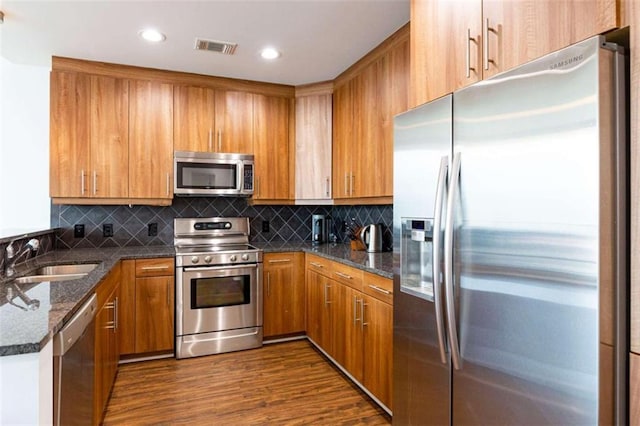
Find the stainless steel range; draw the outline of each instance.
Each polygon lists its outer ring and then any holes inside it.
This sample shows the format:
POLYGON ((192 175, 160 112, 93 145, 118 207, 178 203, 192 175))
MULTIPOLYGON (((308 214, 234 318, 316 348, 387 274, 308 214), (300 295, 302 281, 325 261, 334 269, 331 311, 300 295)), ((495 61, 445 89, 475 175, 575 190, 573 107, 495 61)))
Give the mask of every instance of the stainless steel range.
POLYGON ((263 327, 262 250, 248 244, 250 229, 248 218, 183 218, 174 220, 174 244, 176 252, 176 358, 184 358, 262 347, 263 327))

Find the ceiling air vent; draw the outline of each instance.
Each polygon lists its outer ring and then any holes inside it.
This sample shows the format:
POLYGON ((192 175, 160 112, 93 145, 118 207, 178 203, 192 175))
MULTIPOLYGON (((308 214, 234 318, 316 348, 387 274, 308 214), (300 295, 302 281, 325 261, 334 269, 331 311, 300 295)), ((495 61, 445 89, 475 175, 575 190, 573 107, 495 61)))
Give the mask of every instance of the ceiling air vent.
POLYGON ((237 44, 228 42, 211 40, 202 39, 196 38, 195 49, 221 53, 230 55, 234 54, 237 44))

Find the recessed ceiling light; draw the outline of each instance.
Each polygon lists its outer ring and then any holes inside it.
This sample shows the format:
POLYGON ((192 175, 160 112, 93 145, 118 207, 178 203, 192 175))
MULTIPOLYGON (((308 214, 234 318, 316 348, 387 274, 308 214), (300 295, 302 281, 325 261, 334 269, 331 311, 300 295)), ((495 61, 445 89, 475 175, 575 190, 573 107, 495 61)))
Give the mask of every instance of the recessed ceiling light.
POLYGON ((147 41, 152 42, 160 42, 165 40, 166 36, 158 31, 154 29, 146 29, 139 31, 140 38, 141 37, 147 41))
POLYGON ((269 60, 278 58, 280 56, 280 52, 274 48, 268 47, 269 48, 264 48, 260 53, 262 58, 267 59, 269 60))

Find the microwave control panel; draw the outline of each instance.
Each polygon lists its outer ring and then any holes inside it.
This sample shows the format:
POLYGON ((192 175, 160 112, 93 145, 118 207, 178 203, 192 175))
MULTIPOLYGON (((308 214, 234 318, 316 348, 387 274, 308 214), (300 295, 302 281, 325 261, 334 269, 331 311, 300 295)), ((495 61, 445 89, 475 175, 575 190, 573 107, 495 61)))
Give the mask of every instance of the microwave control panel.
POLYGON ((253 165, 247 164, 245 164, 244 167, 243 188, 243 190, 248 191, 253 191, 253 165))

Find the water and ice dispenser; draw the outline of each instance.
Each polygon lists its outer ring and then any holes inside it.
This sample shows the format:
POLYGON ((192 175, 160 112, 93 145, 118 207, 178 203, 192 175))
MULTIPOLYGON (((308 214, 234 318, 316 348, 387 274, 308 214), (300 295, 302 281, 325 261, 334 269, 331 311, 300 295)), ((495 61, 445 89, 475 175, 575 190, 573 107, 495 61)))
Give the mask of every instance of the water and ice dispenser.
POLYGON ((402 217, 401 223, 401 291, 428 300, 433 300, 433 269, 432 265, 433 251, 433 219, 427 218, 406 218, 402 217))

